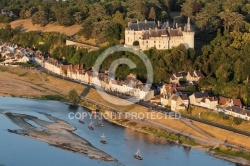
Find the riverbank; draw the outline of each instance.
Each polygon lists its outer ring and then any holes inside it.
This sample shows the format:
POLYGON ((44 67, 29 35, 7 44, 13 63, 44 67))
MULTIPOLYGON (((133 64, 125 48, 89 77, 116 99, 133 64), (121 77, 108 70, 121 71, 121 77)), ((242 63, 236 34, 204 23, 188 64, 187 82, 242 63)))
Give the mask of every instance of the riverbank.
MULTIPOLYGON (((91 89, 86 86, 53 77, 44 73, 32 70, 28 70, 20 68, 14 68, 4 67, 0 66, 0 80, 2 84, 0 88, 0 95, 5 96, 20 97, 42 99, 53 99, 60 100, 56 96, 61 96, 66 98, 69 90, 76 89, 78 93, 86 92, 84 97, 85 97, 98 102, 122 111, 129 113, 139 113, 144 116, 146 116, 151 113, 156 113, 158 112, 153 110, 149 111, 149 109, 135 104, 128 106, 118 106, 108 102, 102 98, 99 94, 96 89, 91 89), (45 96, 51 96, 49 97, 43 97, 45 96)), ((192 142, 189 146, 193 146, 196 148, 201 148, 207 151, 213 147, 219 146, 220 143, 214 142, 213 139, 219 140, 222 142, 226 141, 233 144, 249 149, 249 144, 250 138, 245 136, 207 125, 196 122, 193 122, 193 126, 188 125, 179 120, 171 119, 167 118, 162 119, 164 116, 159 113, 161 119, 148 119, 153 123, 137 120, 135 125, 132 120, 127 122, 119 121, 115 121, 113 122, 126 127, 131 128, 134 130, 139 131, 153 135, 157 137, 168 138, 174 138, 173 140, 174 142, 180 139, 180 135, 183 135, 205 141, 205 143, 197 141, 200 145, 195 147, 192 142), (168 131, 168 133, 177 133, 177 137, 176 134, 166 135, 165 131, 168 131), (155 126, 155 124, 159 126, 152 130, 151 126, 155 126), (197 129, 204 131, 208 134, 201 132, 197 129), (213 143, 212 145, 208 143, 213 143)), ((83 103, 87 107, 91 109, 96 110, 98 105, 94 105, 83 103)), ((186 137, 181 136, 184 144, 189 144, 185 142, 186 137)))

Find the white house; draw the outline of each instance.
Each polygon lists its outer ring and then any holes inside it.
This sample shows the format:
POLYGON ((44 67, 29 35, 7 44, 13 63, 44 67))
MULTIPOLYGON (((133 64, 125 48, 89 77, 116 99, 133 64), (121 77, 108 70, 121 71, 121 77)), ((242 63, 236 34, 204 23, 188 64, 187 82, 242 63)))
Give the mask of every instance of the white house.
POLYGON ((209 97, 208 93, 207 92, 201 93, 203 92, 197 92, 195 93, 190 96, 189 95, 190 104, 195 105, 200 105, 201 100, 205 97, 209 97))
POLYGON ((194 82, 192 81, 197 82, 198 82, 200 78, 204 77, 204 76, 201 71, 196 70, 192 72, 188 72, 186 78, 187 81, 190 82, 194 82))

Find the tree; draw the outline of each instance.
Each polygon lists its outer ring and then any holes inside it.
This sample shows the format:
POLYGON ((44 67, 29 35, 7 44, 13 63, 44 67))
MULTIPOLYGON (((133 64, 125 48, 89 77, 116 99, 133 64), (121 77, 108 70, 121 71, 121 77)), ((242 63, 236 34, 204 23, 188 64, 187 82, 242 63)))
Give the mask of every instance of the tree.
POLYGON ((39 11, 37 12, 33 15, 31 21, 32 19, 32 23, 33 25, 38 24, 42 27, 45 26, 47 21, 46 16, 44 11, 39 11))
POLYGON ((68 97, 70 101, 71 103, 72 101, 72 104, 76 106, 77 105, 79 104, 81 99, 80 98, 80 97, 75 89, 73 89, 69 91, 68 97))
POLYGON ((156 19, 156 15, 154 7, 151 7, 150 10, 148 18, 154 20, 156 19))
POLYGON ((82 20, 82 13, 80 12, 76 12, 74 15, 74 20, 76 24, 81 24, 82 20))
POLYGON ((186 0, 185 3, 184 2, 181 6, 181 15, 188 17, 193 18, 193 3, 196 1, 192 0, 186 0))
POLYGON ((235 117, 234 116, 233 121, 235 125, 240 125, 242 123, 242 119, 238 118, 239 117, 235 117))
POLYGON ((195 16, 196 23, 195 21, 197 28, 198 28, 207 32, 210 30, 216 30, 220 25, 220 21, 218 15, 220 11, 219 6, 220 5, 215 2, 211 3, 209 3, 203 8, 202 8, 201 12, 197 13, 196 18, 195 16))
POLYGON ((113 23, 107 27, 104 32, 105 37, 107 41, 111 44, 118 44, 118 43, 121 38, 122 29, 122 25, 121 25, 117 23, 113 23))
POLYGON ((245 24, 244 17, 243 15, 236 12, 224 11, 219 14, 219 15, 222 20, 223 20, 223 24, 225 29, 230 31, 234 30, 232 31, 239 31, 244 25, 245 24))

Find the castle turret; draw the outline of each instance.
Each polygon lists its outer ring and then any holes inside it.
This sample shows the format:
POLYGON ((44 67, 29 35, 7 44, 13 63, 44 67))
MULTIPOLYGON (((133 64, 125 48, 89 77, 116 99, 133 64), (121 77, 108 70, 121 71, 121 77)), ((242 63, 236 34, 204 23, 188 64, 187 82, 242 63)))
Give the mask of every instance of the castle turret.
POLYGON ((191 26, 190 19, 188 16, 187 25, 185 27, 183 33, 182 31, 184 40, 184 45, 186 49, 190 48, 194 48, 194 38, 195 32, 193 32, 191 26))

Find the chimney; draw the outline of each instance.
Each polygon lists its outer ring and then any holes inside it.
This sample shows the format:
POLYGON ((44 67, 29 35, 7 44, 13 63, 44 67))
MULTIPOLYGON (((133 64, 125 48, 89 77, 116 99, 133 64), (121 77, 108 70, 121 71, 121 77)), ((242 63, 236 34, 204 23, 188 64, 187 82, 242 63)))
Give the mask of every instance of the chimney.
POLYGON ((156 22, 158 23, 158 28, 160 28, 161 24, 160 26, 160 21, 156 22))
POLYGON ((178 29, 178 23, 176 23, 176 29, 178 29))
POLYGON ((147 23, 147 20, 145 20, 145 23, 147 23))

